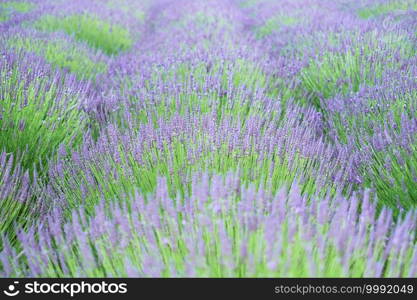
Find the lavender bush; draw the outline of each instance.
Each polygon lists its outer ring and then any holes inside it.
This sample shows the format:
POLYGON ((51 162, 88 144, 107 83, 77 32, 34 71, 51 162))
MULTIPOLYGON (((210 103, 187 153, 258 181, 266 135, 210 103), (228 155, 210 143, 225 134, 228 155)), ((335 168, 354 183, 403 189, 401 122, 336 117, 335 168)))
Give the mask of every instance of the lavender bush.
POLYGON ((417 125, 416 121, 417 77, 417 2, 412 0, 210 0, 119 0, 63 1, 45 0, 0 0, 0 277, 413 277, 417 276, 417 188, 417 125))

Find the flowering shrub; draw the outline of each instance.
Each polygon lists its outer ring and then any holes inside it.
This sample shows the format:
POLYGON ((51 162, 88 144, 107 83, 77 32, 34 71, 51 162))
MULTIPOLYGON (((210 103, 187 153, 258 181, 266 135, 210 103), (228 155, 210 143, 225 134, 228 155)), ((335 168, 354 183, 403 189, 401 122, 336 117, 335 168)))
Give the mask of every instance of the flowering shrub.
POLYGON ((417 85, 417 22, 415 1, 403 0, 279 0, 178 0, 74 0, 70 1, 36 0, 16 1, 0 0, 0 277, 417 277, 416 211, 417 197, 416 113, 417 85))

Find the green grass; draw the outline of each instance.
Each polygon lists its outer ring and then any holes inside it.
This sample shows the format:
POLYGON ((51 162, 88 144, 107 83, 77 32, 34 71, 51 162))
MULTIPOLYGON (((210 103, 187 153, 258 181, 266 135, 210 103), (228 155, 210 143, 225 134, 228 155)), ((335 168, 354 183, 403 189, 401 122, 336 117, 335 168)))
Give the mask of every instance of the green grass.
POLYGON ((63 39, 55 39, 48 41, 27 37, 16 37, 9 40, 9 46, 18 49, 22 49, 26 51, 35 53, 40 56, 44 57, 46 61, 55 67, 68 70, 76 75, 78 79, 93 79, 99 74, 104 73, 107 69, 107 65, 103 62, 96 62, 88 57, 92 55, 84 48, 79 46, 75 43, 71 43, 63 39))
POLYGON ((393 12, 400 11, 417 10, 417 5, 416 1, 412 0, 404 0, 396 1, 398 0, 392 1, 392 0, 385 3, 379 4, 375 6, 372 6, 360 9, 358 12, 358 16, 361 18, 366 19, 383 15, 393 12))
POLYGON ((78 109, 78 98, 73 94, 62 95, 63 89, 59 87, 60 83, 50 84, 47 77, 36 78, 29 82, 23 78, 18 68, 14 67, 10 69, 5 68, 0 71, 0 78, 3 83, 0 88, 0 92, 2 109, 0 123, 0 150, 12 153, 25 169, 36 170, 40 173, 47 172, 48 161, 53 158, 61 142, 70 145, 79 142, 83 127, 81 113, 78 109))
POLYGON ((109 55, 115 55, 130 48, 133 43, 129 31, 121 26, 116 24, 111 24, 94 16, 86 14, 79 15, 74 15, 63 17, 56 17, 49 15, 44 16, 34 24, 35 28, 47 31, 63 31, 68 34, 74 36, 77 40, 85 42, 92 47, 100 50, 109 55))

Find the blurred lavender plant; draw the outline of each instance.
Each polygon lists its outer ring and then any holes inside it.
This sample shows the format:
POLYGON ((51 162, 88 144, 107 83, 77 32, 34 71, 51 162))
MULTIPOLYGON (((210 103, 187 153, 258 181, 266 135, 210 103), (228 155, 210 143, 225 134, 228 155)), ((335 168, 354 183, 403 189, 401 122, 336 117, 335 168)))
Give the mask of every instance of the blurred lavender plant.
POLYGON ((88 88, 88 84, 76 81, 74 77, 62 75, 51 70, 44 61, 33 55, 18 51, 14 53, 3 49, 0 65, 0 76, 2 83, 0 87, 1 106, 0 117, 0 150, 15 154, 24 168, 44 172, 44 168, 60 144, 65 143, 68 147, 80 141, 81 133, 83 127, 82 114, 79 108, 81 100, 88 88))
POLYGON ((6 247, 0 255, 3 266, 14 266, 1 269, 4 276, 84 277, 89 276, 176 277, 199 276, 208 277, 251 276, 262 277, 279 276, 292 277, 339 276, 366 277, 412 277, 417 275, 417 248, 415 240, 416 213, 412 210, 397 222, 393 221, 392 212, 386 208, 377 216, 375 203, 369 192, 346 199, 340 195, 308 198, 302 195, 295 181, 289 190, 283 188, 274 196, 262 188, 257 190, 253 185, 242 185, 238 175, 233 173, 223 176, 196 173, 193 177, 192 192, 184 198, 169 197, 168 187, 164 179, 160 179, 155 193, 145 199, 140 193, 128 194, 124 203, 112 202, 107 204, 103 201, 95 207, 93 216, 83 207, 73 211, 71 220, 63 223, 59 210, 54 211, 42 225, 18 233, 22 248, 21 255, 13 254, 13 249, 6 247))
POLYGON ((0 237, 0 276, 165 276, 173 277, 192 276, 331 276, 376 277, 417 276, 416 217, 416 124, 415 120, 417 32, 414 1, 286 0, 177 0, 120 0, 62 1, 44 0, 10 1, 0 0, 0 19, 0 109, 0 237))

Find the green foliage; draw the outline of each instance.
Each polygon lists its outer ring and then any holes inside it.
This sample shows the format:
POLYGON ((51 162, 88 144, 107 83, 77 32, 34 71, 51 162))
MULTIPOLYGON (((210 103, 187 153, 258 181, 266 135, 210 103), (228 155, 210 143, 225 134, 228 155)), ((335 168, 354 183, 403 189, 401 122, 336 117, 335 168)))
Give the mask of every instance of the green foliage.
MULTIPOLYGON (((117 145, 117 159, 112 158, 113 154, 109 154, 102 157, 102 164, 108 166, 107 170, 94 164, 87 163, 86 168, 92 172, 87 173, 77 170, 68 169, 67 173, 56 179, 55 188, 65 193, 67 201, 68 209, 78 208, 82 204, 90 214, 94 208, 100 201, 117 199, 121 201, 136 190, 145 195, 154 192, 158 177, 162 176, 166 178, 169 190, 174 198, 177 192, 184 197, 190 190, 190 176, 197 171, 205 170, 211 174, 225 174, 232 171, 240 171, 242 182, 253 184, 257 187, 270 185, 273 192, 285 185, 289 185, 297 178, 297 174, 312 174, 315 167, 315 160, 299 157, 294 157, 290 164, 289 159, 280 157, 276 154, 263 158, 253 150, 248 153, 238 150, 230 151, 228 145, 224 144, 218 149, 214 150, 205 149, 198 158, 192 159, 186 154, 192 149, 198 151, 198 144, 178 138, 169 145, 165 143, 162 150, 155 145, 148 145, 143 151, 143 157, 139 160, 131 153, 121 145, 117 145), (93 180, 96 184, 87 184, 93 180)), ((313 176, 305 175, 306 180, 300 184, 304 193, 313 194, 318 190, 313 176)), ((203 141, 208 138, 201 135, 199 139, 203 141)))
MULTIPOLYGON (((144 8, 132 6, 132 1, 124 0, 110 0, 106 2, 106 6, 110 8, 111 9, 116 9, 121 11, 127 14, 131 14, 136 17, 137 20, 144 23, 146 15, 144 10, 142 9, 144 8)), ((139 2, 141 3, 140 4, 147 1, 143 0, 139 2)))
MULTIPOLYGON (((313 105, 320 107, 320 98, 328 99, 340 92, 346 94, 351 91, 356 92, 358 91, 359 87, 364 81, 370 84, 372 83, 372 79, 368 77, 376 74, 369 68, 369 64, 364 61, 364 57, 357 52, 351 52, 351 51, 344 53, 326 53, 320 60, 312 59, 308 67, 301 71, 302 85, 312 96, 313 105), (362 68, 364 68, 364 72, 362 73, 362 68)), ((379 69, 379 74, 382 72, 379 69)))
POLYGON ((9 2, 4 2, 0 3, 0 22, 7 21, 9 18, 11 13, 16 13, 14 12, 21 13, 26 13, 30 11, 35 7, 32 3, 24 2, 11 1, 9 2))
MULTIPOLYGON (((393 93, 385 98, 365 98, 360 104, 367 113, 355 113, 346 109, 332 115, 332 120, 341 143, 348 143, 348 138, 355 143, 358 151, 370 153, 369 158, 360 168, 360 173, 364 180, 363 185, 371 188, 375 188, 380 207, 387 206, 391 207, 396 215, 400 209, 410 210, 417 205, 417 195, 415 187, 417 179, 417 168, 416 145, 412 144, 410 149, 405 149, 391 138, 392 142, 382 149, 376 149, 370 139, 365 137, 377 137, 382 131, 384 135, 402 135, 402 124, 408 119, 416 119, 417 115, 415 111, 417 95, 417 91, 393 93)), ((409 139, 414 140, 417 136, 413 136, 409 139)))
POLYGON ((222 86, 226 89, 231 82, 235 88, 244 86, 250 90, 257 88, 267 88, 269 78, 262 70, 262 69, 253 62, 238 58, 234 61, 218 62, 213 63, 210 68, 205 64, 200 64, 195 66, 185 63, 175 66, 175 68, 168 70, 162 74, 164 80, 167 81, 175 79, 185 82, 191 77, 195 80, 199 87, 203 87, 207 80, 211 77, 220 76, 222 81, 222 86))
POLYGON ((390 125, 401 129, 401 121, 404 116, 413 117, 413 111, 412 107, 416 106, 415 100, 417 96, 417 91, 413 92, 397 94, 397 97, 393 97, 390 99, 376 99, 372 98, 366 99, 366 103, 361 103, 361 105, 366 105, 367 114, 353 114, 350 112, 341 112, 335 113, 332 117, 332 122, 336 127, 339 139, 344 143, 347 142, 347 135, 355 132, 359 135, 358 138, 362 136, 371 136, 375 134, 375 127, 382 127, 386 124, 388 117, 392 117, 394 123, 390 125), (381 105, 380 101, 386 101, 386 105, 381 105))
POLYGON ((97 17, 86 14, 79 15, 74 15, 63 17, 57 17, 49 15, 43 16, 40 20, 35 23, 35 28, 47 31, 63 31, 68 34, 73 36, 78 40, 83 41, 92 47, 100 50, 109 55, 114 55, 126 50, 132 46, 133 42, 128 31, 120 25, 112 24, 105 22, 97 17))
MULTIPOLYGON (((222 114, 242 117, 242 122, 250 115, 258 114, 260 115, 265 113, 261 103, 256 103, 243 96, 242 91, 243 87, 249 91, 253 91, 257 89, 264 89, 271 93, 271 96, 276 93, 271 76, 264 72, 261 67, 253 62, 238 58, 234 61, 216 62, 209 65, 202 63, 194 65, 187 63, 180 63, 169 68, 160 69, 156 67, 151 79, 145 85, 146 89, 151 90, 155 88, 152 82, 158 82, 160 81, 168 83, 173 81, 180 82, 186 86, 192 82, 197 91, 184 92, 174 96, 170 94, 163 94, 159 97, 158 102, 152 101, 148 99, 140 99, 133 93, 129 93, 135 80, 134 78, 126 78, 122 79, 122 88, 129 96, 129 100, 126 109, 131 111, 136 124, 146 123, 150 120, 156 121, 158 117, 169 118, 176 113, 183 115, 191 111, 198 111, 202 114, 206 114, 210 112, 212 107, 217 107, 219 120, 222 114), (235 88, 237 92, 232 98, 230 95, 218 95, 217 91, 200 93, 198 89, 204 90, 206 85, 213 78, 220 78, 222 87, 226 90, 231 86, 235 88), (141 109, 135 106, 140 103, 141 109)), ((116 114, 115 118, 118 123, 124 120, 124 115, 118 116, 116 114)))
POLYGON ((10 70, 6 69, 0 70, 0 78, 3 83, 0 88, 1 107, 0 132, 0 149, 13 154, 24 168, 32 171, 36 168, 40 172, 46 171, 46 166, 57 150, 60 143, 72 144, 78 142, 82 133, 83 123, 78 107, 77 98, 73 95, 66 96, 61 94, 62 92, 58 85, 49 83, 49 79, 40 77, 30 81, 23 79, 18 68, 14 67, 10 70))
POLYGON ((365 176, 365 184, 376 188, 380 206, 387 206, 393 208, 396 214, 403 210, 407 211, 413 209, 417 206, 417 191, 415 187, 417 182, 417 146, 412 144, 411 149, 407 150, 395 146, 391 149, 387 151, 373 151, 373 163, 364 170, 365 176))
MULTIPOLYGON (((0 195, 0 234, 9 237, 13 243, 15 237, 14 232, 14 228, 17 226, 23 226, 32 220, 28 217, 30 212, 28 200, 32 197, 29 188, 29 177, 28 173, 22 174, 19 164, 19 161, 15 162, 12 155, 6 155, 2 152, 0 160, 4 165, 0 166, 0 187, 2 188, 2 192, 0 195)), ((2 241, 0 241, 0 250, 2 247, 2 241)))
MULTIPOLYGON (((417 206, 417 193, 415 187, 417 180, 417 144, 412 142, 409 149, 406 149, 394 142, 384 149, 372 149, 372 160, 371 164, 363 169, 364 176, 367 186, 375 186, 380 205, 386 205, 393 208, 396 212, 400 209, 409 210, 417 206)), ((369 119, 369 123, 365 125, 372 134, 372 129, 376 127, 382 128, 387 127, 389 131, 400 136, 402 135, 401 131, 406 130, 401 124, 408 119, 416 119, 417 115, 415 111, 417 95, 417 91, 406 93, 398 93, 397 97, 393 97, 391 105, 385 111, 377 114, 378 110, 370 113, 369 119), (387 119, 392 120, 388 125, 387 119)), ((414 141, 417 136, 414 134, 408 138, 414 141)))
POLYGON ((28 12, 34 8, 34 4, 26 2, 9 1, 11 2, 6 2, 0 3, 0 8, 4 9, 8 10, 7 9, 18 12, 23 13, 24 13, 28 12))
POLYGON ((383 46, 388 48, 389 49, 396 49, 401 57, 407 59, 417 55, 417 46, 404 34, 400 32, 387 32, 389 33, 385 33, 381 40, 383 46))
POLYGON ((244 0, 239 2, 240 6, 244 8, 250 8, 257 5, 274 1, 275 0, 244 0))
MULTIPOLYGON (((229 118, 233 128, 246 128, 250 117, 262 118, 264 123, 278 125, 285 121, 285 101, 277 97, 279 85, 286 97, 307 98, 318 108, 324 110, 322 99, 328 100, 338 94, 345 95, 358 92, 362 86, 372 86, 389 70, 400 70, 399 58, 409 59, 416 55, 416 47, 406 34, 395 32, 381 34, 379 29, 364 36, 350 32, 320 32, 290 44, 279 53, 302 60, 304 49, 315 48, 317 54, 299 74, 300 86, 291 91, 284 79, 273 78, 258 64, 247 59, 224 59, 207 63, 174 62, 171 66, 156 67, 148 82, 137 86, 135 77, 121 79, 121 93, 128 99, 111 112, 109 123, 125 134, 122 141, 98 125, 93 129, 96 139, 117 138, 117 143, 104 143, 110 147, 76 161, 68 155, 56 155, 60 147, 74 148, 79 146, 85 128, 84 115, 79 109, 78 95, 72 94, 63 77, 46 74, 33 79, 17 67, 0 69, 0 150, 16 158, 5 162, 12 165, 14 191, 0 197, 0 233, 14 239, 14 222, 21 226, 38 219, 30 213, 36 197, 27 192, 35 173, 40 173, 40 180, 48 182, 52 198, 55 191, 64 196, 64 219, 72 219, 80 208, 86 214, 82 230, 87 229, 98 205, 106 206, 108 218, 114 217, 112 207, 123 206, 127 222, 147 225, 158 246, 150 249, 149 235, 139 234, 126 240, 126 245, 112 245, 110 231, 95 237, 87 233, 84 240, 69 237, 54 240, 38 257, 47 277, 78 276, 125 276, 130 265, 140 269, 149 255, 162 258, 163 276, 187 275, 188 239, 195 241, 202 236, 205 255, 195 276, 210 277, 306 277, 319 276, 330 277, 364 277, 370 266, 370 250, 377 254, 375 263, 383 264, 383 276, 397 275, 384 272, 397 263, 402 269, 400 274, 408 274, 414 248, 408 247, 398 257, 386 252, 386 244, 367 249, 359 247, 349 257, 349 263, 343 265, 335 245, 327 242, 329 224, 317 224, 315 235, 323 237, 323 244, 303 237, 303 219, 285 217, 274 234, 281 237, 276 265, 268 262, 265 253, 268 241, 266 223, 254 230, 248 230, 236 216, 240 198, 234 195, 228 199, 234 206, 229 212, 213 213, 211 198, 204 204, 200 212, 215 224, 210 228, 198 223, 184 231, 186 221, 180 213, 174 216, 159 208, 159 213, 164 226, 154 227, 141 212, 132 212, 131 207, 135 193, 147 199, 155 190, 161 177, 167 182, 169 197, 185 202, 193 194, 191 182, 196 173, 225 174, 235 171, 244 185, 253 185, 255 189, 263 187, 275 194, 285 186, 297 181, 307 202, 320 193, 335 194, 332 171, 320 165, 322 161, 313 157, 303 157, 298 150, 292 157, 275 149, 267 154, 258 152, 255 138, 248 134, 248 147, 232 146, 228 139, 216 144, 204 127, 203 118, 209 116, 216 125, 229 118), (157 131, 159 125, 179 117, 200 118, 190 137, 176 131, 160 144, 144 142, 138 146, 140 154, 131 149, 143 141, 136 138, 144 123, 157 131), (178 84, 182 92, 168 93, 157 92, 157 100, 135 95, 135 87, 148 91, 161 88, 165 84, 178 84), (223 253, 220 226, 225 227, 231 246, 231 253, 223 253), (281 111, 261 97, 251 95, 252 90, 283 102, 281 111), (213 78, 218 88, 208 91, 207 86, 213 78), (58 161, 53 170, 48 164, 57 157, 58 161), (65 263, 66 272, 62 264, 52 260, 56 256, 65 263), (343 51, 322 49, 341 49, 345 45, 354 45, 343 51), (324 36, 323 47, 317 47, 319 38, 324 36), (250 257, 243 254, 242 245, 246 247, 250 257), (296 234, 289 238, 291 229, 296 234)), ((398 97, 385 107, 380 106, 380 99, 368 99, 369 113, 345 116, 346 110, 329 116, 342 143, 347 143, 353 133, 358 151, 370 151, 370 163, 360 167, 364 187, 374 187, 381 206, 391 207, 397 218, 399 209, 410 210, 417 205, 417 144, 406 149, 394 144, 383 150, 375 149, 360 136, 374 136, 377 127, 392 126, 388 132, 400 133, 403 117, 417 118, 413 108, 417 93, 412 92, 398 97)), ((70 38, 41 39, 34 37, 10 37, 7 46, 40 55, 53 66, 73 72, 79 80, 94 79, 107 70, 107 65, 95 57, 87 45, 100 57, 103 53, 112 56, 131 49, 133 42, 130 30, 94 15, 79 14, 66 16, 45 15, 32 25, 49 36, 56 36, 51 32, 60 32, 70 38)), ((184 16, 170 25, 192 37, 191 24, 216 36, 219 30, 225 36, 235 34, 236 25, 225 16, 214 12, 200 11, 184 16)), ((367 19, 401 10, 417 10, 416 1, 392 1, 361 9, 357 16, 367 19)), ((286 26, 296 26, 300 20, 292 16, 277 14, 255 29, 255 36, 261 39, 286 26)), ((0 22, 8 20, 13 13, 26 13, 34 7, 30 2, 0 2, 0 22)), ((133 10, 130 1, 110 0, 106 2, 108 9, 119 10, 144 22, 144 10, 133 10)), ((180 54, 184 47, 210 50, 212 40, 203 38, 194 45, 186 41, 176 49, 180 54)), ((298 142, 290 127, 284 134, 282 144, 298 142)), ((238 4, 247 8, 272 0, 246 0, 238 4)), ((235 39, 224 38, 223 50, 235 50, 235 39)), ((17 271, 28 267, 24 252, 16 257, 22 266, 14 266, 17 271)), ((0 167, 0 188, 9 181, 5 169, 0 167)), ((366 227, 362 230, 364 243, 373 238, 366 227)), ((97 145, 86 143, 86 148, 77 150, 88 152, 97 145)), ((263 126, 258 135, 265 134, 263 126)), ((12 246, 19 252, 19 245, 12 246)))
POLYGON ((0 22, 2 22, 7 21, 9 17, 8 16, 8 15, 1 11, 0 14, 0 22))
POLYGON ((354 46, 344 52, 327 52, 320 56, 310 60, 310 64, 300 72, 301 82, 302 87, 308 92, 314 105, 320 108, 320 99, 328 99, 338 94, 346 95, 350 93, 358 92, 361 86, 373 86, 378 79, 380 79, 386 70, 394 69, 399 67, 400 63, 396 55, 398 54, 406 59, 416 54, 415 49, 411 43, 405 36, 399 35, 388 34, 378 37, 375 32, 370 32, 363 37, 363 44, 357 42, 358 46, 354 46), (369 40, 369 44, 364 42, 369 40), (379 42, 376 38, 380 38, 379 42))
POLYGON ((291 26, 295 25, 299 23, 299 19, 295 18, 296 17, 282 15, 278 15, 268 19, 263 25, 257 28, 256 29, 255 33, 256 33, 257 38, 263 38, 279 30, 283 25, 286 26, 291 26))
POLYGON ((107 69, 107 65, 103 62, 96 62, 89 58, 90 54, 87 50, 63 39, 46 41, 38 39, 26 37, 16 37, 9 40, 10 46, 18 49, 22 49, 29 52, 33 52, 40 56, 43 56, 47 62, 56 67, 68 70, 76 75, 80 79, 94 79, 99 74, 104 73, 107 69))
POLYGON ((400 11, 417 10, 417 2, 414 0, 396 0, 394 1, 387 1, 386 3, 382 3, 377 5, 363 8, 358 11, 358 17, 366 19, 395 12, 400 11))
MULTIPOLYGON (((78 276, 82 274, 87 277, 128 276, 127 270, 135 269, 151 277, 149 265, 146 270, 146 258, 161 262, 162 277, 192 276, 186 272, 188 259, 196 260, 191 251, 204 254, 196 268, 195 277, 364 277, 369 271, 369 256, 374 256, 375 260, 386 262, 382 274, 388 277, 409 274, 411 267, 409 263, 413 257, 413 247, 406 248, 399 257, 395 251, 386 248, 386 243, 376 243, 371 253, 367 247, 356 248, 354 252, 343 257, 349 260, 344 264, 340 250, 332 240, 324 239, 320 242, 306 238, 304 218, 296 214, 291 215, 291 219, 286 216, 273 233, 279 243, 272 247, 268 240, 268 224, 263 224, 251 231, 237 217, 240 198, 232 192, 227 198, 227 208, 216 213, 212 207, 213 202, 210 198, 193 218, 180 213, 172 215, 161 209, 159 214, 161 226, 152 225, 152 221, 140 212, 129 212, 128 206, 121 205, 126 213, 123 217, 130 228, 137 228, 136 224, 148 224, 140 227, 148 230, 129 236, 124 236, 124 245, 113 243, 111 235, 124 235, 123 231, 104 227, 98 236, 86 235, 86 238, 75 238, 70 234, 53 240, 53 248, 43 249, 52 257, 64 257, 66 269, 59 264, 39 259, 39 264, 45 272, 40 275, 47 277, 78 276), (397 275, 390 272, 396 272, 395 265, 402 266, 397 275), (274 253, 273 257, 267 255, 268 251, 274 253), (225 241, 231 246, 225 247, 225 241), (190 248, 190 244, 198 248, 190 248), (211 221, 207 224, 206 218, 211 221)), ((329 237, 329 224, 314 219, 307 222, 317 222, 313 235, 329 237)), ((371 243, 374 238, 368 230, 364 230, 361 245, 371 243)), ((105 211, 106 218, 111 218, 116 215, 114 211, 119 209, 118 205, 110 205, 105 211)), ((81 219, 82 226, 88 228, 89 224, 81 219)), ((126 197, 133 199, 134 195, 126 197)))
MULTIPOLYGON (((196 28, 192 30, 198 30, 205 31, 210 30, 211 34, 213 34, 217 32, 221 32, 223 34, 227 34, 229 30, 233 29, 234 24, 233 24, 224 17, 213 12, 207 11, 198 11, 191 14, 187 14, 182 18, 173 22, 173 26, 180 28, 182 30, 186 30, 188 31, 190 27, 196 28)), ((203 38, 198 42, 203 44, 206 42, 203 38)), ((206 41, 208 42, 208 47, 210 42, 206 41)))

